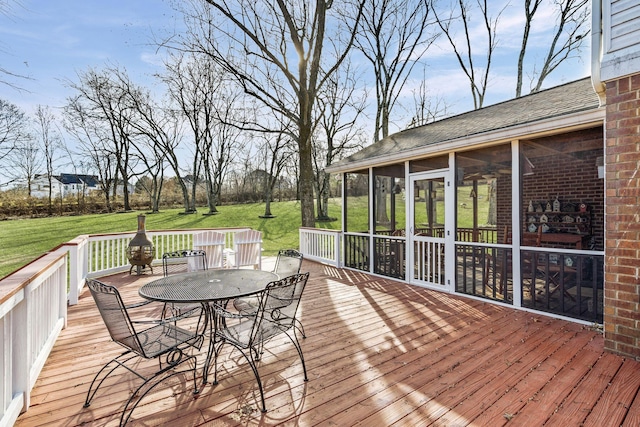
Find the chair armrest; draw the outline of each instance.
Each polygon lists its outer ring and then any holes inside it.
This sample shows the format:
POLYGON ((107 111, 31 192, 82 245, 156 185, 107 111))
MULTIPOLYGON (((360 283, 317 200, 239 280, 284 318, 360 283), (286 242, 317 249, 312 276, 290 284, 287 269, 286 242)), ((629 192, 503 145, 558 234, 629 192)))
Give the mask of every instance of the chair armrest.
POLYGON ((145 306, 150 304, 154 302, 155 301, 148 300, 144 300, 133 304, 127 305, 124 307, 128 310, 137 308, 145 306))
POLYGON ((125 309, 130 310, 130 316, 132 324, 159 324, 167 322, 174 322, 188 317, 193 313, 193 309, 184 312, 176 314, 172 311, 167 311, 164 303, 156 301, 146 300, 132 304, 127 305, 125 309), (151 306, 148 310, 144 310, 143 307, 151 306))
POLYGON ((233 312, 226 309, 220 306, 216 306, 214 309, 216 315, 225 319, 252 319, 256 317, 256 312, 247 313, 249 312, 233 312))

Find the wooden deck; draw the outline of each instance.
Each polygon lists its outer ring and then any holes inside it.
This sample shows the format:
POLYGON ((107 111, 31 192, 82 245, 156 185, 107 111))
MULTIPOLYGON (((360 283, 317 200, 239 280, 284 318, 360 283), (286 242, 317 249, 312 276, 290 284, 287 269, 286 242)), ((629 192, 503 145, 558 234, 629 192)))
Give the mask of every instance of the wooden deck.
MULTIPOLYGON (((640 426, 640 363, 604 352, 602 333, 577 324, 432 291, 394 281, 304 261, 303 270, 312 272, 300 310, 308 338, 301 341, 310 379, 304 383, 300 362, 293 346, 282 339, 269 345, 259 367, 265 385, 268 413, 258 411, 259 399, 251 369, 233 352, 226 358, 218 386, 207 384, 196 398, 190 390, 177 380, 148 394, 134 413, 131 425, 220 426, 224 425, 369 426, 497 426, 501 425, 602 426, 640 426)), ((86 289, 78 305, 69 308, 68 327, 63 331, 33 391, 30 410, 19 417, 16 427, 36 426, 117 425, 125 400, 136 381, 126 371, 98 392, 90 408, 82 408, 88 386, 101 364, 121 351, 118 345, 111 343, 91 297, 86 289)), ((137 298, 137 287, 157 276, 130 276, 125 273, 103 279, 119 286, 127 302, 137 298)))

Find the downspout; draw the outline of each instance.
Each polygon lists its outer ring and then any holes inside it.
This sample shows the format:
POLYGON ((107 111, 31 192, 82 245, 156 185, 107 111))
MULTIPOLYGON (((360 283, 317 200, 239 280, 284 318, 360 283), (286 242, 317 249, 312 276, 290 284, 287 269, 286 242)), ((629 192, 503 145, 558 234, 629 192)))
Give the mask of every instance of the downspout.
POLYGON ((601 74, 602 44, 602 0, 592 0, 592 11, 591 16, 592 20, 591 31, 591 77, 592 85, 600 100, 600 106, 606 105, 605 85, 601 80, 601 74))

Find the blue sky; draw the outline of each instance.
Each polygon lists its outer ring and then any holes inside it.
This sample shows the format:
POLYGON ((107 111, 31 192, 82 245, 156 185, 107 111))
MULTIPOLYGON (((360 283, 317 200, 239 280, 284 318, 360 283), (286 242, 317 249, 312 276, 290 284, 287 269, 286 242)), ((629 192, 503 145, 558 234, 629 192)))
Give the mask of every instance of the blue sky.
MULTIPOLYGON (((14 84, 24 87, 25 91, 18 91, 0 83, 0 97, 14 103, 31 115, 38 104, 61 108, 70 92, 63 84, 64 79, 77 80, 76 75, 91 66, 99 68, 110 62, 125 67, 134 80, 144 84, 150 82, 153 73, 161 70, 161 58, 156 54, 152 39, 154 34, 161 36, 171 32, 180 21, 167 0, 9 0, 11 4, 10 17, 0 15, 0 66, 15 73, 28 76, 33 80, 11 79, 14 84)), ((516 1, 503 11, 500 22, 499 50, 496 54, 486 106, 515 96, 515 65, 523 23, 520 2, 516 1)), ((445 97, 456 113, 472 109, 467 82, 445 42, 429 49, 430 63, 428 82, 431 95, 445 97)), ((582 57, 574 60, 552 75, 544 87, 548 87, 587 76, 589 63, 589 45, 583 48, 582 57)), ((553 19, 541 16, 531 38, 532 48, 529 58, 540 57, 548 41, 548 31, 553 25, 553 19)), ((418 80, 410 80, 404 89, 407 99, 411 88, 418 85, 418 80)), ((404 119, 399 119, 392 133, 408 123, 404 119)), ((507 0, 492 0, 489 4, 493 7, 507 0)))
POLYGON ((66 79, 77 80, 75 75, 91 66, 99 68, 110 62, 124 66, 136 80, 144 78, 159 70, 160 60, 151 41, 154 34, 162 35, 173 28, 175 13, 164 0, 109 0, 105 1, 87 0, 9 0, 11 4, 10 17, 0 15, 0 66, 14 73, 29 77, 33 80, 10 78, 11 82, 25 89, 21 92, 0 83, 0 98, 6 99, 30 113, 37 104, 61 107, 69 93, 62 83, 66 79))

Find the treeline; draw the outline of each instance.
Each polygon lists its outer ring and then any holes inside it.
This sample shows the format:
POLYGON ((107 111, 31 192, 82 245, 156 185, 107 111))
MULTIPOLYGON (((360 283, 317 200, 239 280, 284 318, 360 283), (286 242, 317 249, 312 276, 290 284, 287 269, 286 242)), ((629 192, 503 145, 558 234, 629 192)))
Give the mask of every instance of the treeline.
MULTIPOLYGON (((0 219, 4 220, 14 218, 56 216, 101 213, 125 211, 124 197, 117 195, 111 198, 111 207, 106 206, 104 194, 99 190, 52 198, 51 202, 46 198, 31 197, 25 188, 0 191, 0 219)), ((251 203, 266 203, 261 187, 260 179, 256 179, 255 174, 250 174, 241 183, 235 182, 230 182, 225 185, 221 193, 220 205, 251 203)), ((160 209, 166 209, 179 208, 183 206, 182 192, 175 178, 169 178, 164 181, 160 209)), ((146 188, 146 180, 143 176, 136 184, 134 192, 129 195, 129 210, 152 210, 153 202, 146 188)), ((298 200, 298 192, 295 184, 287 182, 280 182, 275 188, 273 194, 273 201, 279 201, 298 200)), ((196 205, 201 207, 198 211, 203 213, 207 212, 207 201, 206 186, 203 183, 196 185, 196 205)), ((332 190, 332 194, 339 195, 338 183, 332 190)))

